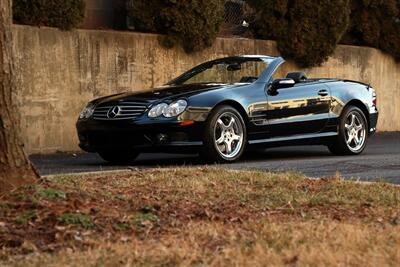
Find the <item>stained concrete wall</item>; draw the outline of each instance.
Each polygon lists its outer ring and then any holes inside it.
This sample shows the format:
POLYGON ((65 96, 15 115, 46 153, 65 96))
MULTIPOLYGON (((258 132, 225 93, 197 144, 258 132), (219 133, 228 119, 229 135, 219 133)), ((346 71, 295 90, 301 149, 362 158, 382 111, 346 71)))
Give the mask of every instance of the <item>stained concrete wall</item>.
POLYGON ((115 29, 126 28, 126 23, 125 0, 85 0, 86 4, 84 20, 80 26, 79 24, 79 28, 88 29, 115 29))
MULTIPOLYGON (((28 153, 46 153, 58 151, 78 151, 75 129, 75 122, 80 111, 86 102, 94 98, 114 93, 139 90, 161 85, 191 67, 203 61, 225 56, 243 54, 257 54, 278 55, 275 43, 270 41, 219 38, 211 49, 189 56, 180 49, 166 50, 159 46, 156 35, 135 33, 104 31, 81 30, 65 32, 50 28, 39 28, 14 25, 13 29, 14 47, 16 54, 16 65, 18 78, 21 83, 21 90, 17 92, 15 99, 21 113, 22 133, 28 153)), ((336 77, 359 80, 371 84, 377 89, 381 114, 378 129, 382 131, 400 131, 400 91, 400 64, 396 64, 391 57, 383 54, 376 49, 347 46, 339 46, 333 56, 323 66, 305 70, 309 77, 336 77)), ((295 65, 290 63, 284 68, 288 71, 296 69, 295 65)))

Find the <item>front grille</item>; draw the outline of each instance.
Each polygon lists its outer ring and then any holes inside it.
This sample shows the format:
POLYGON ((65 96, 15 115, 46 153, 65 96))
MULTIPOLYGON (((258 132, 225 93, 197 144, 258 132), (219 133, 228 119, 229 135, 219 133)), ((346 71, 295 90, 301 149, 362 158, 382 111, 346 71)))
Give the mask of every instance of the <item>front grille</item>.
POLYGON ((104 103, 97 106, 93 114, 93 119, 98 120, 125 120, 134 119, 140 116, 147 110, 148 106, 148 102, 132 101, 122 101, 124 102, 112 103, 104 103))

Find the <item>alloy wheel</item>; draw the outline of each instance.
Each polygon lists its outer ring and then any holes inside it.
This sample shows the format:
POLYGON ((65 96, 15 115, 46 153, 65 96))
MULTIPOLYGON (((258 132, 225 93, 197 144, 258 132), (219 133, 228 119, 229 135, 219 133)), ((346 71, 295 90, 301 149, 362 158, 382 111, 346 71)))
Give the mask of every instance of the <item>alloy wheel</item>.
POLYGON ((362 149, 365 143, 366 139, 366 126, 364 121, 358 112, 350 112, 347 117, 346 120, 345 127, 345 131, 346 143, 349 149, 353 152, 357 152, 361 149, 362 149))
POLYGON ((243 145, 244 135, 243 126, 241 123, 239 118, 233 113, 229 112, 225 112, 219 116, 215 124, 214 131, 214 139, 215 145, 219 153, 224 157, 229 159, 233 158, 239 154, 243 145))

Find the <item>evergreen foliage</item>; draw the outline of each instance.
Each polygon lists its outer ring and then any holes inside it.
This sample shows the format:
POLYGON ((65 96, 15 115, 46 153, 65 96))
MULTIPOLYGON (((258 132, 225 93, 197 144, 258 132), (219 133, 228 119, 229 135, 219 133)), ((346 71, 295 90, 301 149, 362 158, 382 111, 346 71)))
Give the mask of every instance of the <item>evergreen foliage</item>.
POLYGON ((351 22, 348 30, 341 43, 356 45, 370 46, 378 48, 392 55, 396 60, 400 60, 400 0, 353 0, 351 8, 351 22))
POLYGON ((13 0, 13 18, 16 23, 38 26, 44 26, 57 27, 61 29, 66 30, 77 27, 84 19, 85 9, 85 0, 13 0))
POLYGON ((334 1, 326 0, 249 0, 248 3, 257 11, 253 27, 256 37, 263 39, 273 39, 277 41, 278 48, 283 57, 293 60, 301 66, 307 67, 319 65, 325 61, 334 51, 337 44, 341 39, 347 28, 349 23, 349 0, 338 0, 334 1))
POLYGON ((177 44, 181 45, 185 51, 189 53, 201 50, 212 45, 213 42, 217 36, 224 17, 224 0, 134 0, 128 12, 134 24, 136 29, 141 31, 162 33, 167 35, 161 41, 164 46, 171 47, 177 44))

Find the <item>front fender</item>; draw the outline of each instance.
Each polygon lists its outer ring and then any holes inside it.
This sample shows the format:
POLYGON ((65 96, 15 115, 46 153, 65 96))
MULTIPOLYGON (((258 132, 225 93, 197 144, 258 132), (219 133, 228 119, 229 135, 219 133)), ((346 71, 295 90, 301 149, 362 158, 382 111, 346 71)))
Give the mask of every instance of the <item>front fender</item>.
MULTIPOLYGON (((253 86, 249 85, 240 87, 223 89, 209 92, 205 92, 197 95, 191 96, 188 100, 189 106, 185 112, 181 116, 181 118, 187 120, 202 121, 206 121, 209 115, 214 108, 219 105, 224 103, 232 105, 236 108, 244 115, 247 114, 246 107, 249 105, 246 101, 251 101, 249 97, 244 97, 246 90, 251 90, 253 86)), ((249 117, 246 115, 246 119, 249 117)))

